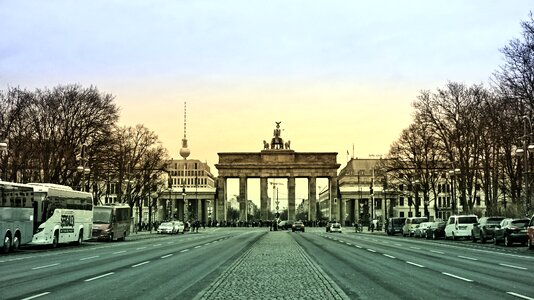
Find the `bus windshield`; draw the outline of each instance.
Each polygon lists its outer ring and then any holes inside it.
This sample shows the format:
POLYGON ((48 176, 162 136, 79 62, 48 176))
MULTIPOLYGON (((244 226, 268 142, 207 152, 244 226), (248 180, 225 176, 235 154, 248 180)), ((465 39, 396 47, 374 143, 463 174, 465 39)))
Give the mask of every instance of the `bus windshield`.
POLYGON ((107 224, 111 223, 112 209, 107 207, 94 207, 93 216, 93 223, 96 224, 107 224))

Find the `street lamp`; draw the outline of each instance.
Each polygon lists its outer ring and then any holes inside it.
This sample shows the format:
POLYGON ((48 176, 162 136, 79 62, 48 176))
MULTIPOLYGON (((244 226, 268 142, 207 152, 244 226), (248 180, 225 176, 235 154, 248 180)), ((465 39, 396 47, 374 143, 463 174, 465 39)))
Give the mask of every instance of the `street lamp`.
MULTIPOLYGON (((414 188, 415 203, 415 207, 416 217, 420 217, 420 213, 419 208, 420 204, 419 195, 419 189, 420 181, 421 180, 417 179, 416 180, 412 182, 412 184, 414 188)), ((411 211, 411 206, 410 209, 411 211)))
POLYGON ((185 189, 185 185, 182 190, 182 194, 184 205, 184 215, 185 213, 184 219, 190 220, 189 219, 189 204, 187 200, 186 199, 187 193, 186 195, 185 189))
MULTIPOLYGON (((7 140, 2 141, 4 142, 0 142, 0 151, 2 154, 7 153, 8 148, 8 144, 7 140)), ((4 176, 5 178, 3 179, 7 179, 7 168, 4 164, 3 167, 3 172, 5 176, 4 176)), ((3 161, 3 156, 2 156, 0 160, 2 163, 3 161)), ((0 181, 1 179, 1 173, 0 175, 0 181)))
POLYGON ((152 215, 153 215, 153 207, 156 202, 157 204, 158 193, 156 192, 152 192, 154 193, 151 193, 150 197, 152 200, 151 204, 150 202, 149 205, 149 223, 148 225, 150 233, 152 229, 153 219, 154 219, 152 215))
POLYGON ((86 177, 90 172, 90 168, 86 165, 88 160, 85 154, 86 150, 86 146, 84 143, 82 146, 80 158, 79 157, 80 164, 77 168, 77 171, 80 175, 82 184, 81 191, 86 191, 86 187, 85 183, 86 177))
POLYGON ((461 170, 457 168, 447 171, 452 180, 452 211, 453 215, 459 214, 458 213, 458 206, 456 192, 457 192, 456 187, 456 177, 460 174, 461 170))
POLYGON ((523 116, 523 131, 524 135, 522 136, 523 142, 523 148, 519 148, 516 150, 516 154, 523 155, 523 164, 524 168, 523 175, 524 173, 525 195, 525 215, 528 216, 530 215, 530 207, 531 209, 530 200, 529 173, 528 153, 534 153, 534 145, 532 144, 529 145, 531 134, 532 136, 532 126, 530 118, 527 116, 523 116))

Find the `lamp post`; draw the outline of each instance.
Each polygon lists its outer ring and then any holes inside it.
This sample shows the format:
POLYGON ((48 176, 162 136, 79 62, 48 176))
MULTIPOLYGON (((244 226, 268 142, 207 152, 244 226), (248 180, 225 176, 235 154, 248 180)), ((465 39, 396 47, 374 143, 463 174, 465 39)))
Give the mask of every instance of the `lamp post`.
POLYGON ((153 209, 154 203, 157 203, 158 193, 156 192, 154 192, 150 194, 150 199, 151 197, 152 202, 149 202, 149 223, 148 225, 150 233, 152 230, 152 225, 154 221, 153 214, 153 209))
POLYGON ((453 215, 459 214, 458 213, 458 206, 456 194, 456 177, 460 174, 461 170, 457 168, 450 170, 448 172, 452 180, 452 211, 453 215))
MULTIPOLYGON (((2 141, 4 142, 0 142, 0 154, 1 152, 2 156, 0 156, 0 161, 2 164, 2 168, 4 175, 4 180, 7 179, 7 168, 6 164, 3 164, 4 157, 3 154, 6 153, 7 153, 8 148, 8 144, 7 140, 2 141)), ((0 172, 0 180, 2 179, 2 175, 0 172)))
POLYGON ((420 204, 419 193, 419 189, 420 181, 421 180, 417 179, 411 183, 414 186, 415 208, 416 217, 420 217, 420 213, 419 208, 420 204))
POLYGON ((186 195, 185 189, 185 185, 182 190, 182 194, 184 205, 184 219, 189 220, 189 204, 187 200, 186 199, 187 193, 186 195))
POLYGON ((86 191, 85 178, 90 172, 90 168, 87 165, 87 163, 88 159, 87 159, 85 154, 86 150, 86 145, 84 144, 83 143, 81 151, 80 158, 79 157, 80 164, 77 168, 77 172, 80 174, 81 178, 82 188, 81 186, 81 191, 86 191))
POLYGON ((529 153, 534 153, 534 144, 529 144, 532 133, 532 124, 530 118, 527 116, 523 116, 523 136, 521 137, 523 140, 523 148, 519 148, 516 150, 516 154, 523 155, 523 165, 524 169, 523 174, 524 174, 525 196, 525 215, 530 217, 530 207, 531 209, 530 200, 531 196, 530 195, 529 172, 530 172, 528 158, 529 160, 529 153))

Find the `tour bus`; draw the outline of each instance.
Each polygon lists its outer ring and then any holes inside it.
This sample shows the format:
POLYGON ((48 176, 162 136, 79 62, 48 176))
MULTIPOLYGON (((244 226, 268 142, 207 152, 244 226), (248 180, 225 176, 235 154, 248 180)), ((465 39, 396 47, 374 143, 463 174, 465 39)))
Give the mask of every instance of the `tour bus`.
POLYGON ((80 244, 84 241, 91 238, 93 211, 93 203, 92 194, 87 192, 76 191, 69 187, 61 185, 44 183, 30 183, 29 186, 33 187, 34 197, 33 210, 34 234, 30 245, 50 245, 55 248, 61 243, 76 242, 80 244))
POLYGON ((131 217, 131 208, 127 205, 113 205, 99 206, 95 206, 93 209, 93 215, 92 238, 99 240, 106 240, 110 241, 117 240, 125 240, 130 231, 131 217))
POLYGON ((1 181, 0 179, 0 238, 2 238, 0 245, 3 253, 17 250, 20 246, 31 242, 33 234, 34 211, 33 206, 34 191, 33 187, 27 185, 1 181))

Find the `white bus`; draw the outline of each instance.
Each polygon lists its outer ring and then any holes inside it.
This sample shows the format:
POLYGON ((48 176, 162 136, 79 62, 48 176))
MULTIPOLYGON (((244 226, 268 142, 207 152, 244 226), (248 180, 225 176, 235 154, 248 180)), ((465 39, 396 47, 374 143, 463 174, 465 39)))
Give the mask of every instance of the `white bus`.
POLYGON ((0 180, 0 238, 2 238, 0 245, 1 251, 5 253, 17 250, 20 246, 28 243, 32 240, 34 220, 34 210, 33 206, 34 192, 33 187, 28 185, 5 182, 0 180))
POLYGON ((55 248, 60 243, 65 243, 76 242, 80 244, 84 241, 90 239, 92 234, 93 203, 92 194, 86 192, 76 191, 67 186, 52 184, 42 184, 32 183, 28 185, 33 187, 34 191, 33 215, 34 225, 34 233, 30 245, 50 245, 55 248))

